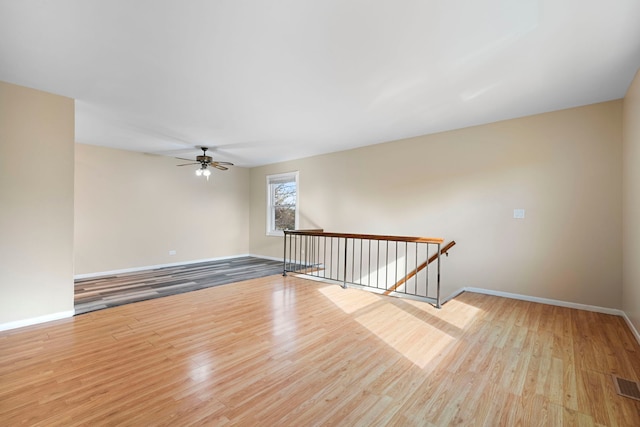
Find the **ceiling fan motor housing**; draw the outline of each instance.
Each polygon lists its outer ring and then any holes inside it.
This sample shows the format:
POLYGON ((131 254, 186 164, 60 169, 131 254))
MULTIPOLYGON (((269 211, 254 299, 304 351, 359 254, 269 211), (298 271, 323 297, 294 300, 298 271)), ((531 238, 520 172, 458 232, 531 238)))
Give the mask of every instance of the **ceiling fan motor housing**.
POLYGON ((212 158, 211 156, 201 155, 196 157, 196 160, 201 163, 211 163, 213 159, 212 158))

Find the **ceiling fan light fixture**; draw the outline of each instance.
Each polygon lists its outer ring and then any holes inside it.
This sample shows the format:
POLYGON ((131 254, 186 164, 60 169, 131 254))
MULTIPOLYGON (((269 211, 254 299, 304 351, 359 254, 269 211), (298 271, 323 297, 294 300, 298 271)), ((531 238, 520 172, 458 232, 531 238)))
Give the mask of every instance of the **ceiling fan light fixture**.
MULTIPOLYGON (((181 164, 176 166, 187 166, 199 164, 199 168, 195 172, 197 177, 202 176, 206 177, 208 181, 211 174, 211 170, 207 168, 210 166, 223 171, 228 170, 228 166, 233 166, 233 163, 227 162, 214 161, 212 157, 206 155, 208 148, 206 147, 200 147, 204 155, 196 156, 196 159, 190 163, 181 164)), ((180 158, 176 159, 191 161, 190 159, 180 158)))

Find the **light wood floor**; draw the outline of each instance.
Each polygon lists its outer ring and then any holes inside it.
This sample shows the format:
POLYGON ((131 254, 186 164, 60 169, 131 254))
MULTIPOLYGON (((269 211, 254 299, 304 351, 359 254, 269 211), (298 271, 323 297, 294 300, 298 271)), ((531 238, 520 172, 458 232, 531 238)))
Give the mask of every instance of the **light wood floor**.
POLYGON ((640 347, 619 317, 481 295, 465 293, 438 310, 429 305, 291 277, 270 277, 107 309, 44 325, 0 333, 0 425, 139 425, 364 425, 484 425, 488 426, 541 425, 640 425, 640 402, 616 396, 610 374, 640 381, 640 347))

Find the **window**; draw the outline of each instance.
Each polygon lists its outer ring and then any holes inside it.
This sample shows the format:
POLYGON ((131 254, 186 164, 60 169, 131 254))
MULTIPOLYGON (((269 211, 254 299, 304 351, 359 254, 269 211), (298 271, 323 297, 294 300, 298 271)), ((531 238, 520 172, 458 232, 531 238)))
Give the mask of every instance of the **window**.
POLYGON ((267 176, 267 235, 283 235, 282 230, 293 229, 297 229, 298 221, 297 197, 298 187, 298 172, 285 173, 267 176))

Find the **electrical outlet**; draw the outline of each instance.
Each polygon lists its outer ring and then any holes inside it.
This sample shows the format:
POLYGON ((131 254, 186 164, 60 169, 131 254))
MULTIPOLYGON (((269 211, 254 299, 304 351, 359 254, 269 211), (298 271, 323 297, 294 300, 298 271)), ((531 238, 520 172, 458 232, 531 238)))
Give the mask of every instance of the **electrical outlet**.
POLYGON ((516 219, 524 219, 525 217, 525 209, 514 209, 513 214, 513 218, 516 219))
POLYGON ((169 250, 169 252, 168 252, 170 256, 175 255, 176 255, 176 251, 174 250, 169 250))

